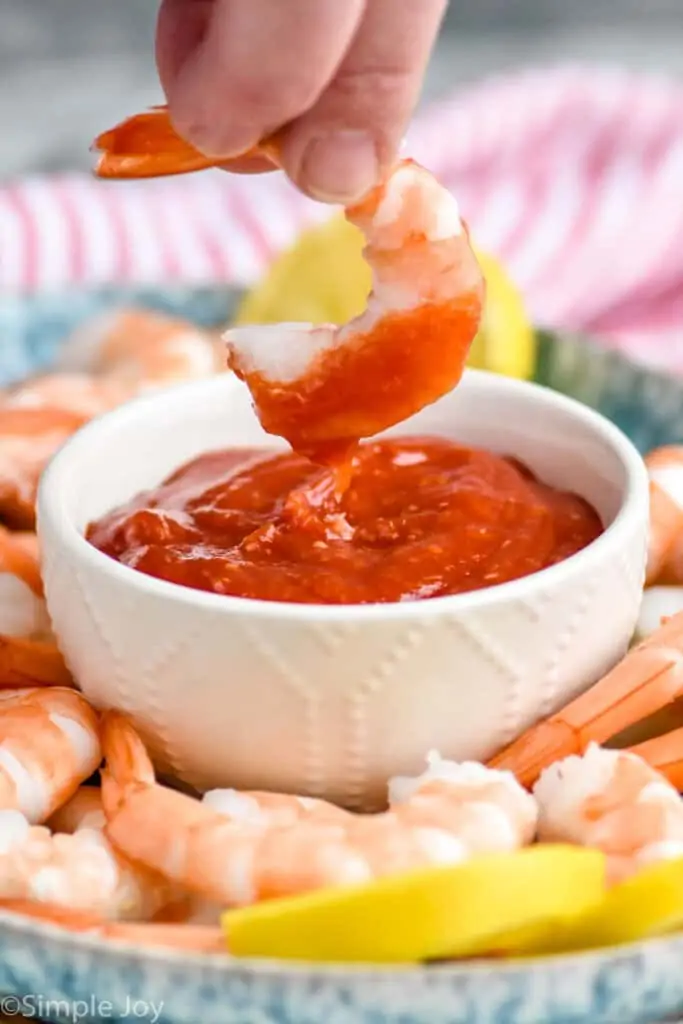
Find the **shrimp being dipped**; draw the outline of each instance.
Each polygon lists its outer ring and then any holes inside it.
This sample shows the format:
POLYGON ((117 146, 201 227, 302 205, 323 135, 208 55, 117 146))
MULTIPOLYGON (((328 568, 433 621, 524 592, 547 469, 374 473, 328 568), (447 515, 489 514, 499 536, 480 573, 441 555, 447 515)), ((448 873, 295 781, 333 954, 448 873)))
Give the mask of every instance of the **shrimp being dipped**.
MULTIPOLYGON (((583 753, 592 742, 603 743, 615 737, 630 726, 648 717, 683 695, 683 611, 669 619, 656 631, 626 654, 623 660, 592 687, 555 714, 531 727, 510 745, 490 760, 490 767, 512 771, 524 786, 533 784, 543 769, 567 755, 583 753)), ((650 746, 652 755, 659 748, 650 746)))
POLYGON ((417 778, 394 780, 390 792, 390 810, 369 817, 344 811, 322 801, 275 794, 225 792, 201 802, 158 785, 144 745, 127 719, 117 712, 107 712, 103 720, 103 743, 106 765, 102 778, 103 803, 107 820, 106 834, 117 850, 189 890, 224 905, 247 905, 259 900, 300 893, 330 886, 355 884, 428 865, 458 863, 477 853, 513 850, 530 843, 535 834, 537 809, 533 798, 507 773, 492 772, 476 764, 455 765, 432 756, 427 771, 417 778))
POLYGON ((601 849, 607 856, 608 878, 611 883, 619 882, 647 865, 664 860, 683 858, 683 801, 674 787, 640 757, 630 752, 604 749, 592 743, 582 756, 571 755, 545 769, 532 790, 539 807, 539 840, 566 842, 601 849))
POLYGON ((403 161, 359 205, 346 209, 347 218, 362 230, 367 242, 365 256, 373 272, 373 287, 365 313, 342 327, 295 324, 239 327, 226 332, 229 365, 250 389, 261 424, 267 432, 284 437, 297 451, 318 455, 329 446, 334 450, 373 435, 405 419, 450 391, 460 380, 471 344, 478 331, 483 303, 483 279, 454 199, 425 169, 410 161, 403 161))
POLYGON ((98 715, 81 694, 71 689, 47 687, 38 689, 0 691, 0 810, 20 813, 30 824, 39 824, 45 821, 76 792, 81 783, 97 769, 101 761, 98 715))
POLYGON ((51 636, 50 621, 45 603, 35 535, 13 533, 0 526, 0 634, 37 639, 51 636))
MULTIPOLYGON (((460 380, 470 346, 479 328, 484 296, 484 280, 454 198, 427 170, 410 160, 403 160, 359 203, 346 209, 346 217, 366 235, 365 255, 374 279, 366 312, 343 327, 290 324, 240 327, 227 331, 228 364, 249 387, 261 422, 266 432, 284 437, 296 450, 324 462, 339 459, 358 439, 369 437, 405 419, 449 392, 460 380)), ((210 161, 193 151, 174 133, 164 107, 127 121, 99 137, 95 144, 102 154, 96 172, 103 177, 130 177, 189 172, 226 161, 210 161)), ((277 140, 270 140, 257 149, 277 163, 277 140)))

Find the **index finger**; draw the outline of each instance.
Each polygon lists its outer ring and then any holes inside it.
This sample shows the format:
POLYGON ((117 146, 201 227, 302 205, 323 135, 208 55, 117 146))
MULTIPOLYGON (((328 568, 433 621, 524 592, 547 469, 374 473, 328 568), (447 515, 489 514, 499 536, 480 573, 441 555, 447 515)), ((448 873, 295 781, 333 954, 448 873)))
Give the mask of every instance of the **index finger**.
POLYGON ((179 132, 206 154, 237 155, 310 108, 332 78, 343 57, 365 7, 365 0, 228 0, 216 0, 208 7, 205 0, 163 0, 160 14, 158 44, 160 76, 167 95, 171 117, 179 132), (184 51, 183 34, 186 26, 192 45, 184 51))

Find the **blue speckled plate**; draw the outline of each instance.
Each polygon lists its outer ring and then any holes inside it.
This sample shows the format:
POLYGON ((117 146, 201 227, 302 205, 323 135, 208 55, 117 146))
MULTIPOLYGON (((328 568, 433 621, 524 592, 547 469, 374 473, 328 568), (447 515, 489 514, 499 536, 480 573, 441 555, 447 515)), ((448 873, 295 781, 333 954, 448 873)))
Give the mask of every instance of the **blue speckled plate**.
POLYGON ((428 968, 397 969, 325 968, 250 961, 232 963, 219 955, 187 955, 108 945, 88 937, 67 935, 48 926, 25 921, 16 924, 0 914, 0 990, 17 994, 15 1002, 0 998, 0 1012, 18 1011, 60 1022, 139 1019, 160 1024, 653 1024, 683 1008, 683 937, 655 941, 619 950, 509 963, 476 963, 428 968), (41 1005, 27 994, 43 997, 41 1005))
MULTIPOLYGON (((230 961, 224 957, 178 954, 113 945, 0 913, 0 992, 12 994, 0 999, 0 1013, 60 1022, 137 1019, 155 1024, 652 1024, 683 1012, 683 935, 620 949, 512 963, 474 963, 427 968, 380 970, 230 961)), ((663 443, 683 442, 683 382, 636 366, 616 354, 601 350, 580 339, 541 333, 536 380, 588 403, 616 422, 643 451, 663 443)), ((0 387, 49 365, 62 338, 82 320, 110 306, 134 302, 175 313, 208 326, 225 323, 234 307, 236 295, 222 291, 137 290, 0 300, 0 387)))

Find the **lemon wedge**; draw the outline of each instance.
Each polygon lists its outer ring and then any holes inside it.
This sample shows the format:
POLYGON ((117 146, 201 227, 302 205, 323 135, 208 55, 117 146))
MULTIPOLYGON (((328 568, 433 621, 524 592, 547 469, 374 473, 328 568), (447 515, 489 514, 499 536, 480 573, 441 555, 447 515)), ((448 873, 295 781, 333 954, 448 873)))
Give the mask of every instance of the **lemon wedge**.
POLYGON ((573 915, 552 929, 518 936, 515 951, 524 956, 574 951, 619 945, 673 932, 683 927, 683 859, 663 862, 647 868, 635 876, 609 890, 598 904, 573 915))
POLYGON ((604 856, 597 851, 558 845, 539 845, 514 853, 483 856, 456 866, 432 868, 384 879, 369 885, 329 889, 302 896, 270 900, 242 909, 225 912, 221 920, 231 955, 238 957, 259 957, 326 962, 406 963, 505 952, 536 928, 597 903, 604 892, 604 856))
POLYGON ((485 277, 487 290, 482 324, 470 350, 468 365, 518 379, 529 379, 534 375, 536 360, 536 341, 535 332, 528 319, 522 297, 503 266, 491 256, 477 250, 477 258, 485 277))
MULTIPOLYGON (((244 297, 234 321, 237 325, 294 321, 341 324, 362 313, 371 287, 371 273, 363 258, 363 236, 356 227, 348 223, 341 213, 327 221, 303 232, 293 246, 278 257, 260 283, 244 297)), ((481 329, 472 346, 468 365, 523 379, 531 377, 534 371, 536 347, 535 333, 527 318, 522 298, 502 266, 492 257, 477 253, 487 284, 487 298, 481 329)))

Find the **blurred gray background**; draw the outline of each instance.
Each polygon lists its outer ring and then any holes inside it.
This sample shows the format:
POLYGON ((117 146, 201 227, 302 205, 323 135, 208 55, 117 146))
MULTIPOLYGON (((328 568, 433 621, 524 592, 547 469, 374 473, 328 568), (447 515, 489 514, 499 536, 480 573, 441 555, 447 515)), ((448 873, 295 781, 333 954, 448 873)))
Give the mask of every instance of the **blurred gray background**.
MULTIPOLYGON (((152 52, 156 0, 0 0, 0 179, 29 171, 58 170, 89 166, 88 143, 101 127, 160 98, 152 52)), ((626 65, 635 68, 683 73, 683 0, 453 0, 425 88, 425 101, 454 85, 495 71, 530 64, 547 64, 566 59, 626 65)))

